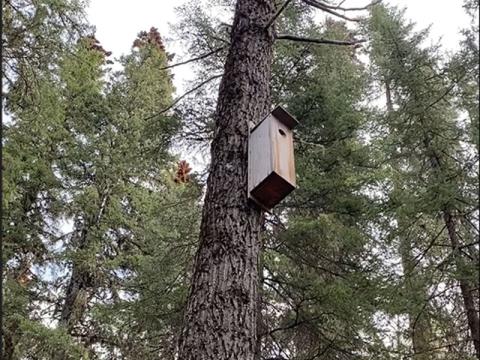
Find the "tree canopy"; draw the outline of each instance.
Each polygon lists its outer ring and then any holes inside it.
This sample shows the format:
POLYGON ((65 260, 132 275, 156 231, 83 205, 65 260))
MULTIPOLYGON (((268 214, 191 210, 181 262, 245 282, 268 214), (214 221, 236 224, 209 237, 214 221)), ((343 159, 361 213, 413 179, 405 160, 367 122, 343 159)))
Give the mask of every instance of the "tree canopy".
POLYGON ((466 0, 462 5, 473 21, 462 30, 458 51, 446 52, 438 42, 432 45, 428 29, 419 29, 405 15, 404 10, 377 2, 358 8, 314 0, 256 3, 252 0, 191 2, 179 9, 180 22, 175 31, 188 53, 183 60, 169 51, 166 35, 147 24, 130 43, 130 52, 114 59, 108 45, 100 43, 85 16, 85 2, 74 0, 4 0, 3 8, 3 120, 2 129, 3 315, 2 352, 4 359, 227 359, 251 355, 257 360, 372 359, 480 359, 479 288, 479 127, 478 0, 466 0), (247 144, 251 115, 257 123, 274 104, 282 104, 301 123, 294 131, 297 189, 268 213, 248 204, 245 189, 247 144), (175 92, 171 67, 192 63, 196 74, 185 94, 175 92), (200 153, 210 165, 203 170, 188 163, 190 154, 200 153), (213 5, 222 7, 224 14, 208 11, 213 5), (330 15, 318 21, 317 13, 330 15))

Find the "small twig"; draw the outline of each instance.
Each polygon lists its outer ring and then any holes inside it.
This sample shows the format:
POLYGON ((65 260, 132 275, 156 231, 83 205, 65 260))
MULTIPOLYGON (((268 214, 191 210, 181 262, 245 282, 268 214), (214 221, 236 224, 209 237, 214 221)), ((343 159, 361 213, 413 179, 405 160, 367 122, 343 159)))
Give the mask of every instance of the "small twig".
POLYGON ((365 39, 354 40, 350 41, 334 40, 319 38, 312 38, 300 37, 292 35, 282 34, 276 35, 276 39, 281 40, 290 40, 292 41, 303 42, 321 44, 338 45, 347 46, 351 46, 356 45, 362 43, 366 41, 365 39))

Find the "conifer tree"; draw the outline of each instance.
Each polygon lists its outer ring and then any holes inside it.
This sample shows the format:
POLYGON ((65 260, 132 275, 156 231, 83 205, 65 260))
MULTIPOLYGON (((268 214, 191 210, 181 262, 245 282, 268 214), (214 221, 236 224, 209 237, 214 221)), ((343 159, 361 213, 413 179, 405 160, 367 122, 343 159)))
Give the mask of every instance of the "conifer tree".
POLYGON ((31 101, 19 104, 11 93, 13 123, 6 130, 7 188, 4 207, 9 226, 6 230, 9 263, 6 303, 10 316, 6 321, 5 352, 8 358, 28 357, 74 359, 118 353, 133 360, 140 352, 152 357, 152 348, 163 342, 165 356, 172 353, 170 344, 179 331, 172 328, 180 315, 187 267, 195 241, 198 191, 195 178, 184 177, 181 183, 174 182, 174 158, 169 151, 172 138, 181 125, 178 119, 160 112, 171 104, 173 87, 169 73, 163 69, 167 64, 167 55, 157 29, 139 34, 131 54, 121 59, 124 70, 108 75, 109 54, 93 36, 82 37, 69 52, 57 54, 56 73, 37 73, 31 101), (148 323, 145 318, 160 317, 168 314, 163 322, 148 323), (176 294, 155 302, 164 290, 176 294), (165 272, 154 271, 160 266, 165 272), (23 198, 19 208, 15 204, 23 198))
MULTIPOLYGON (((475 172, 469 164, 468 149, 462 148, 461 142, 469 142, 470 136, 459 126, 456 110, 452 105, 454 84, 450 83, 440 67, 440 58, 435 48, 420 47, 427 32, 416 33, 412 31, 412 25, 406 25, 400 14, 394 10, 379 6, 373 9, 369 31, 372 41, 373 59, 377 68, 388 79, 392 109, 387 119, 390 133, 388 151, 394 168, 398 169, 401 183, 396 204, 405 208, 410 222, 409 229, 415 229, 418 225, 424 231, 432 231, 425 240, 413 237, 413 248, 422 250, 415 258, 414 266, 426 266, 430 262, 428 271, 435 284, 434 290, 425 297, 423 306, 417 308, 418 314, 409 326, 414 327, 418 324, 418 319, 430 305, 430 301, 443 296, 436 290, 441 286, 450 286, 452 279, 458 285, 443 293, 451 295, 449 300, 443 299, 454 304, 460 299, 470 336, 460 337, 460 341, 471 340, 479 357, 479 346, 478 313, 475 309, 478 302, 478 291, 475 287, 478 271, 474 262, 478 252, 475 244, 462 237, 462 229, 470 228, 474 224, 466 218, 475 208, 477 197, 470 189, 475 172), (447 253, 438 249, 445 242, 449 245, 447 253)), ((470 352, 463 341, 454 349, 465 357, 470 352)), ((413 349, 420 359, 426 349, 413 349)), ((443 329, 436 335, 436 341, 446 336, 443 329)), ((452 337, 458 341, 459 333, 452 337)), ((410 298, 411 303, 416 303, 416 299, 410 298)), ((430 339, 431 347, 435 347, 430 339)), ((418 290, 418 284, 413 286, 418 290)))

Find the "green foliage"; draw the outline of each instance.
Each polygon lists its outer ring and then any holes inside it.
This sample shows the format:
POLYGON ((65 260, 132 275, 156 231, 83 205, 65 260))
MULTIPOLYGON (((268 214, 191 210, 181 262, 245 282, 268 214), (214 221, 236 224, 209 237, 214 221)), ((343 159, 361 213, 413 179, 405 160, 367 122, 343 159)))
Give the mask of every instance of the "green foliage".
MULTIPOLYGON (((172 139, 181 125, 180 120, 162 112, 171 103, 173 88, 170 74, 162 69, 167 66, 167 57, 158 32, 154 28, 140 34, 132 53, 121 58, 122 70, 110 75, 108 54, 93 36, 82 37, 69 51, 51 59, 53 71, 38 71, 28 97, 20 102, 13 102, 18 93, 12 90, 11 121, 5 128, 6 194, 4 201, 6 229, 5 254, 7 264, 6 303, 14 309, 6 320, 5 351, 8 357, 65 358, 79 359, 96 358, 103 353, 123 351, 127 358, 136 359, 141 352, 151 357, 152 349, 162 343, 166 324, 175 330, 178 326, 186 289, 186 263, 190 261, 196 240, 199 190, 194 178, 185 185, 173 183, 174 156, 169 151, 172 139), (157 322, 145 321, 164 313, 169 313, 166 320, 157 322), (41 320, 58 321, 58 325, 44 326, 41 320), (172 295, 158 302, 158 296, 171 291, 172 295), (117 340, 131 337, 131 342, 117 340)), ((172 352, 166 348, 165 356, 172 352)))
MULTIPOLYGON (((267 228, 265 243, 264 318, 268 331, 264 340, 264 354, 282 356, 288 353, 295 359, 310 359, 321 355, 330 358, 367 358, 365 354, 380 354, 383 346, 371 347, 375 333, 373 317, 377 295, 382 285, 381 278, 373 272, 378 266, 376 258, 370 255, 368 224, 377 207, 366 189, 377 182, 379 175, 374 169, 372 151, 360 138, 366 128, 368 111, 362 104, 367 88, 367 77, 363 65, 357 60, 354 49, 338 47, 316 47, 307 44, 304 48, 281 44, 278 50, 281 55, 276 58, 275 71, 280 75, 275 94, 301 122, 295 133, 298 190, 275 211, 278 215, 267 228), (287 80, 281 80, 291 67, 287 80)), ((330 21, 321 29, 310 28, 309 37, 341 39, 351 35, 344 24, 330 21)))
MULTIPOLYGON (((462 321, 455 323, 455 314, 447 314, 444 310, 438 317, 438 308, 444 306, 455 306, 459 294, 455 288, 455 281, 465 288, 478 274, 474 259, 478 259, 478 249, 469 234, 477 231, 469 214, 476 213, 478 196, 473 189, 478 187, 478 156, 474 153, 470 130, 459 117, 459 108, 455 105, 456 89, 459 84, 465 84, 466 75, 470 70, 466 62, 460 65, 456 56, 446 67, 437 47, 425 47, 423 43, 429 31, 413 32, 413 24, 407 24, 398 10, 377 5, 373 10, 366 29, 371 39, 372 67, 378 83, 387 92, 387 111, 383 117, 382 124, 387 131, 385 138, 378 142, 383 149, 393 186, 387 194, 389 200, 386 215, 391 218, 391 237, 398 248, 403 275, 399 280, 403 296, 397 299, 395 308, 407 314, 414 356, 419 359, 429 359, 441 355, 435 350, 453 338, 443 326, 444 319, 450 317, 452 326, 456 326, 455 335, 456 346, 450 351, 453 357, 469 358, 468 333, 462 332, 462 321), (460 246, 468 247, 471 255, 465 256, 455 250, 460 246)), ((463 100, 468 100, 467 92, 463 100)))
MULTIPOLYGON (((478 31, 475 20, 464 32, 460 51, 446 59, 438 46, 424 46, 429 30, 416 32, 400 10, 380 5, 371 8, 370 17, 362 23, 362 33, 369 41, 366 49, 281 42, 275 44, 272 85, 273 102, 285 105, 301 122, 295 130, 297 189, 265 218, 261 264, 261 358, 292 359, 473 359, 460 283, 475 284, 478 279, 478 31), (386 100, 386 107, 373 105, 374 97, 386 100), (451 231, 452 225, 458 244, 453 247, 451 231), (367 54, 369 64, 359 60, 367 54)), ((192 148, 199 143, 206 147, 211 136, 214 101, 208 90, 200 90, 173 111, 163 111, 172 105, 174 88, 167 66, 174 55, 168 54, 156 28, 139 33, 130 53, 120 58, 120 71, 111 71, 109 54, 92 35, 85 36, 90 27, 83 20, 83 2, 64 0, 43 0, 34 2, 5 1, 3 5, 5 48, 5 108, 9 116, 4 125, 3 153, 4 295, 4 351, 9 359, 174 359, 198 234, 202 185, 196 175, 186 183, 174 182, 176 137, 192 148)), ((192 57, 220 48, 224 49, 200 60, 196 72, 200 82, 222 71, 229 40, 229 28, 201 5, 191 3, 180 10, 185 20, 182 38, 192 57)), ((342 22, 327 20, 319 25, 309 7, 293 1, 276 21, 276 32, 301 36, 344 40, 357 34, 342 22)), ((212 2, 227 18, 233 1, 212 2)), ((479 2, 465 0, 464 6, 474 20, 479 2)), ((472 287, 473 304, 478 305, 478 295, 472 287)))

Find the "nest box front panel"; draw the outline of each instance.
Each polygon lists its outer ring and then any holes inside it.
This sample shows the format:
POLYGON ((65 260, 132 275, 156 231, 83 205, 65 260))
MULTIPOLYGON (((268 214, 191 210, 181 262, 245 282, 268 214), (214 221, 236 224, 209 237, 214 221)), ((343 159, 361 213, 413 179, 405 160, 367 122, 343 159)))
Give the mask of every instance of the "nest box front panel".
POLYGON ((294 153, 293 144, 293 133, 286 125, 278 121, 272 121, 270 130, 271 132, 273 159, 273 170, 288 182, 295 187, 296 182, 295 175, 294 153))

